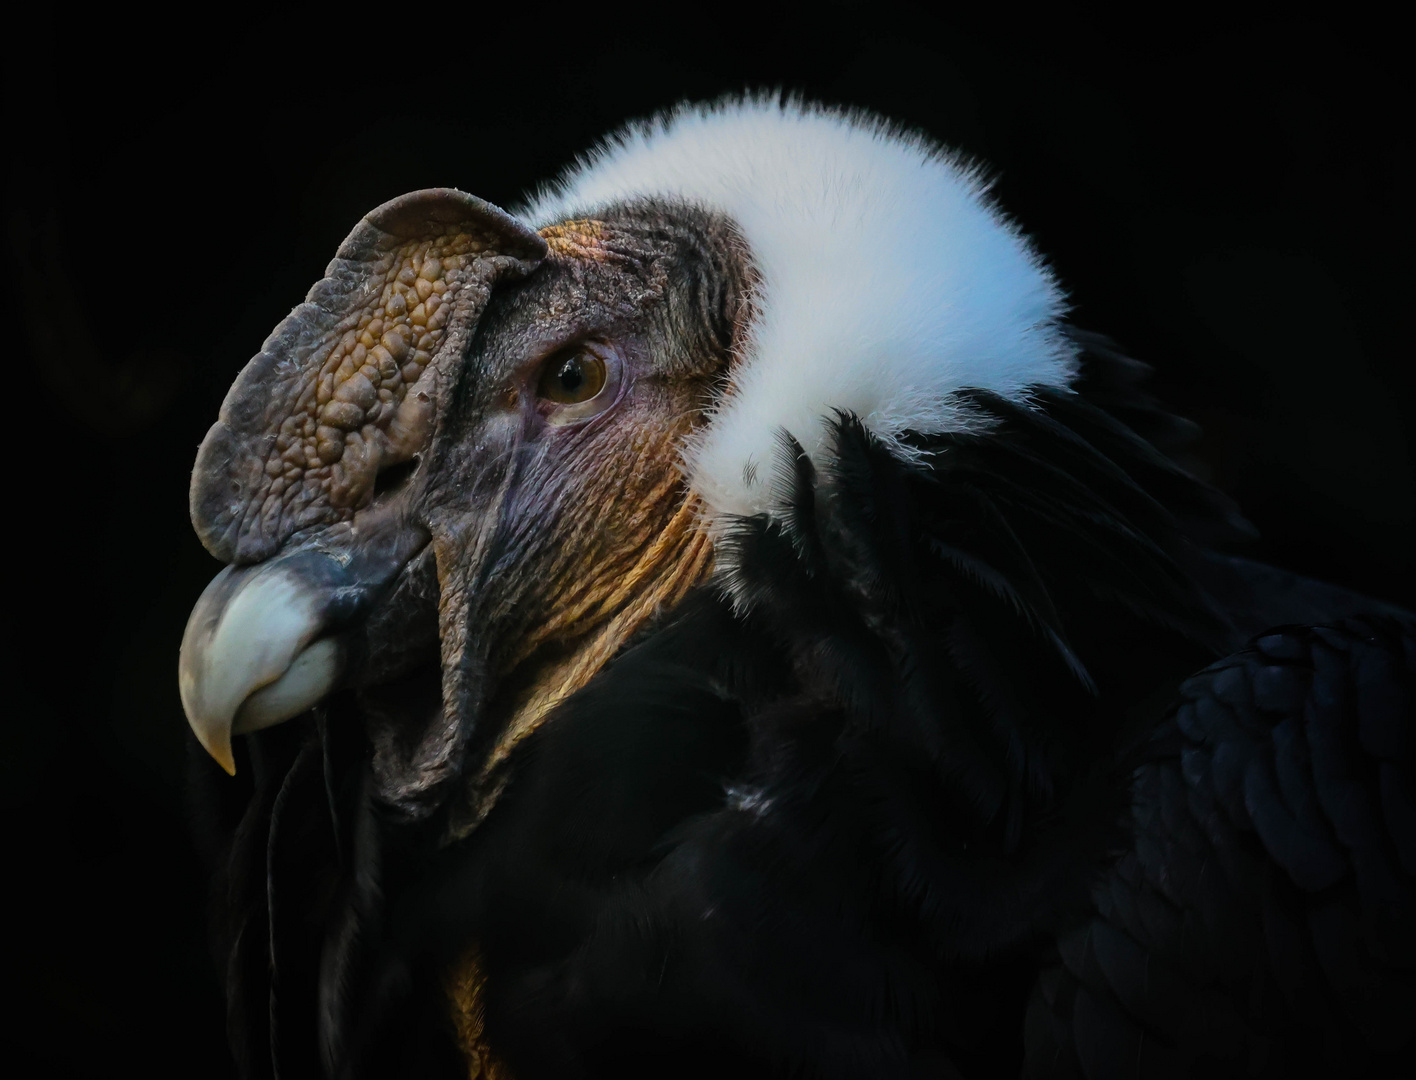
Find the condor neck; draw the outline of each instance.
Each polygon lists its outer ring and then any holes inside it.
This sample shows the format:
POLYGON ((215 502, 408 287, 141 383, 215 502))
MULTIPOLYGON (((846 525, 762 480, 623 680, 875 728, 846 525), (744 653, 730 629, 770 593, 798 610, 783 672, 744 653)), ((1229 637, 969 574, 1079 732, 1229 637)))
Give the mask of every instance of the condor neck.
POLYGON ((499 733, 481 766, 469 780, 462 805, 453 813, 449 826, 449 842, 468 835, 492 809, 505 785, 508 761, 518 744, 550 718, 559 705, 591 681, 647 622, 678 604, 691 588, 711 578, 714 564, 712 541, 703 526, 703 514, 695 496, 685 496, 662 529, 641 551, 630 569, 598 605, 603 616, 572 637, 541 641, 510 670, 488 712, 488 729, 499 733))

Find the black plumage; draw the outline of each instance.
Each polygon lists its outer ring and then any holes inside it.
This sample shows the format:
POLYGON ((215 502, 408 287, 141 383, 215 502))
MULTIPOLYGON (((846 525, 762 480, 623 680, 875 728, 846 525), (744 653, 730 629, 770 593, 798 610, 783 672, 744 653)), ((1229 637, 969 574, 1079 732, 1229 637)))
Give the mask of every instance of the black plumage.
POLYGON ((1170 714, 1155 731, 1155 754, 1134 773, 1129 813, 1132 842, 1093 886, 1094 913, 1059 936, 1057 960, 1038 980, 1028 1019, 1029 1072, 1034 1075, 1298 1075, 1314 1070, 1341 1075, 1394 1075, 1409 1069, 1416 1002, 1413 872, 1412 694, 1416 687, 1416 637, 1410 620, 1347 618, 1327 627, 1280 627, 1186 681, 1170 714))
POLYGON ((967 433, 909 437, 909 459, 885 448, 851 415, 836 417, 829 465, 819 470, 787 439, 780 450, 793 463, 775 515, 743 519, 725 542, 734 569, 643 629, 601 673, 515 748, 506 789, 480 828, 445 845, 440 820, 400 821, 370 796, 357 693, 341 690, 307 718, 249 738, 249 798, 210 806, 218 880, 214 941, 227 969, 233 1047, 245 1075, 465 1075, 445 1006, 447 973, 474 948, 485 976, 486 1037, 515 1076, 703 1075, 954 1076, 1286 1075, 1318 1060, 1334 1071, 1376 1074, 1412 1056, 1413 905, 1412 687, 1416 623, 1364 599, 1290 578, 1277 596, 1271 571, 1213 552, 1244 528, 1230 506, 1175 464, 1191 429, 1160 411, 1139 387, 1143 369, 1097 338, 1080 337, 1088 352, 1077 395, 1039 388, 1029 408, 982 391, 967 394, 978 423, 967 433), (1267 630, 1290 612, 1318 609, 1327 625, 1267 630))

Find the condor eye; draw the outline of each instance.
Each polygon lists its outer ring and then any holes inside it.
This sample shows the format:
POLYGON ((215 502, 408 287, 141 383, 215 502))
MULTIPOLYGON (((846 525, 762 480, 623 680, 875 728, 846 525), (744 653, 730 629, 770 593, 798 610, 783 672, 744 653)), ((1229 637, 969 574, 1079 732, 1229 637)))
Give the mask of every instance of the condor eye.
POLYGON ((586 352, 579 352, 572 355, 553 358, 542 373, 537 392, 541 398, 559 404, 577 404, 594 398, 604 387, 606 380, 606 365, 602 359, 586 352))
POLYGON ((563 424, 593 416, 614 403, 619 380, 620 364, 617 351, 602 343, 592 342, 555 354, 545 365, 537 383, 536 394, 546 408, 546 418, 551 424, 563 424))

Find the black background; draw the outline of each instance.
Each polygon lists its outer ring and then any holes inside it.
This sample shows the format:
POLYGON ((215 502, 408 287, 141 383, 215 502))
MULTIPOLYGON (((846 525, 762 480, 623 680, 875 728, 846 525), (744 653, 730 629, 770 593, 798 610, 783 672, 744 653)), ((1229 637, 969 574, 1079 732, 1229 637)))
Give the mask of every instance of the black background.
POLYGON ((145 21, 120 8, 80 19, 54 4, 6 43, 8 150, 4 270, 11 313, 7 356, 11 505, 7 557, 8 707, 0 727, 0 790, 5 816, 3 971, 16 989, 1 1013, 7 1073, 106 1077, 119 1062, 153 1075, 224 1075, 222 1002, 203 938, 204 886, 187 830, 182 792, 186 731, 176 691, 176 652, 189 607, 217 568, 187 524, 186 484, 195 449, 236 372, 309 285, 362 212, 408 189, 453 184, 505 206, 616 124, 684 99, 773 87, 883 112, 991 163, 1001 204, 1038 240, 1074 296, 1078 324, 1107 332, 1157 369, 1154 388, 1208 432, 1200 453, 1215 482, 1235 497, 1263 533, 1258 555, 1411 605, 1416 601, 1410 431, 1410 171, 1400 163, 1408 117, 1398 33, 1348 11, 1339 21, 1269 22, 1160 14, 1129 25, 1056 3, 1043 15, 909 19, 883 5, 835 3, 782 12, 678 5, 647 14, 389 6, 362 16, 226 9, 145 21))

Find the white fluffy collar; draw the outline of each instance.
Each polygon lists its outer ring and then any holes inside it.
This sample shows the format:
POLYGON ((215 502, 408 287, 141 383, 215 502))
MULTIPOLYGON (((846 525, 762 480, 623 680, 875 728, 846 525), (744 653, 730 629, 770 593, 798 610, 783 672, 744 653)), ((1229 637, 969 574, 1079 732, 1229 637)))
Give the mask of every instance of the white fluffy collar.
POLYGON ((1055 278, 1023 234, 990 203, 981 171, 920 136, 902 132, 876 117, 751 97, 707 106, 686 106, 613 134, 533 199, 520 215, 539 226, 600 213, 610 205, 648 196, 676 198, 722 213, 738 224, 759 274, 755 321, 739 348, 731 385, 686 457, 692 484, 717 517, 771 510, 782 428, 794 435, 819 466, 826 452, 824 419, 837 409, 854 412, 880 437, 893 443, 902 431, 937 432, 963 427, 969 420, 950 396, 961 388, 978 387, 1023 400, 1030 385, 1066 386, 1075 372, 1075 351, 1059 327, 1067 302, 1055 278))

